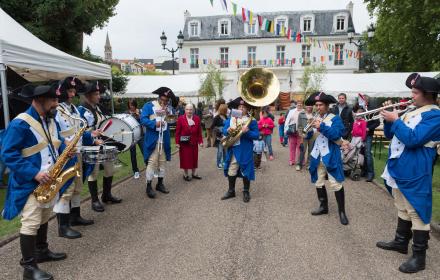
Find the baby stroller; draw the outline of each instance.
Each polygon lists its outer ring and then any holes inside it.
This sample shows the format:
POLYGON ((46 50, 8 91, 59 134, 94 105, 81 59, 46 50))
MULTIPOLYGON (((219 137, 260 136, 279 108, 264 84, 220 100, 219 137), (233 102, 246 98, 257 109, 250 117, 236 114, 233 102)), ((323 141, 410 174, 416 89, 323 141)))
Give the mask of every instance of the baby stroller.
POLYGON ((351 143, 345 146, 342 151, 342 155, 344 174, 349 177, 354 181, 360 181, 361 173, 364 162, 364 156, 362 152, 364 147, 361 137, 354 137, 351 143))

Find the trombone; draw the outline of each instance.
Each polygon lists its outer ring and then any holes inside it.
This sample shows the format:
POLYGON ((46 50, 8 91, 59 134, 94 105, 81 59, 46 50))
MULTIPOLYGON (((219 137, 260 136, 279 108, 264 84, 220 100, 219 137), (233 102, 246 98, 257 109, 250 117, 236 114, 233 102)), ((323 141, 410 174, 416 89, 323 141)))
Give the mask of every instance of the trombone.
POLYGON ((413 101, 411 100, 409 101, 403 102, 387 105, 384 106, 376 109, 374 109, 359 113, 353 113, 354 118, 358 118, 358 117, 362 118, 367 122, 381 119, 382 117, 380 114, 381 111, 389 109, 397 109, 397 113, 400 115, 415 109, 415 106, 412 105, 413 101), (405 106, 404 110, 399 108, 402 107, 405 106))

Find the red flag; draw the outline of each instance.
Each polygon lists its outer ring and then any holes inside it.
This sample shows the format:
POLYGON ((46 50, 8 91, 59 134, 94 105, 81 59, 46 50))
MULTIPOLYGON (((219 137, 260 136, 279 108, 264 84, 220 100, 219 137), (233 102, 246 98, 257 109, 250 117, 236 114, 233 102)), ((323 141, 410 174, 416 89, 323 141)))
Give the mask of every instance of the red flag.
POLYGON ((261 28, 263 23, 263 19, 262 16, 258 15, 257 17, 258 19, 258 23, 261 30, 261 28))
POLYGON ((300 43, 301 41, 301 35, 299 32, 297 33, 296 42, 300 43))
POLYGON ((246 12, 245 8, 242 8, 242 16, 243 22, 246 22, 247 18, 246 20, 246 12))
POLYGON ((291 38, 291 30, 292 29, 288 28, 287 35, 288 40, 292 39, 291 38))

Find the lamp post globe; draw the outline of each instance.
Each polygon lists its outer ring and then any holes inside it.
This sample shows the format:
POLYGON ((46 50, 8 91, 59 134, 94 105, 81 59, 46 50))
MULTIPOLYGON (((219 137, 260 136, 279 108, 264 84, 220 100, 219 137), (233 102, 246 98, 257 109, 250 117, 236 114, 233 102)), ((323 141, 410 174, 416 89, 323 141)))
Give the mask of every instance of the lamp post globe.
POLYGON ((163 30, 161 37, 160 35, 160 38, 163 49, 165 49, 167 41, 167 38, 163 30))

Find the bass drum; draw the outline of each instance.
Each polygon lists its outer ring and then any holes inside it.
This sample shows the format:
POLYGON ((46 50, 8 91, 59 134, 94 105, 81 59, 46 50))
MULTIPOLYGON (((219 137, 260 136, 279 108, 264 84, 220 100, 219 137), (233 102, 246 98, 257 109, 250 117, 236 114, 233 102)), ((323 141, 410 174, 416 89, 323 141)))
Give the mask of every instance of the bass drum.
POLYGON ((100 129, 107 127, 103 134, 103 135, 111 138, 125 145, 125 149, 122 151, 126 151, 140 140, 142 135, 142 130, 141 126, 137 120, 133 116, 129 114, 116 114, 111 117, 107 119, 100 123, 98 127, 100 129))

